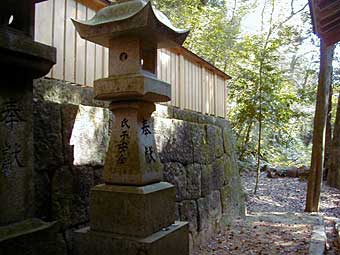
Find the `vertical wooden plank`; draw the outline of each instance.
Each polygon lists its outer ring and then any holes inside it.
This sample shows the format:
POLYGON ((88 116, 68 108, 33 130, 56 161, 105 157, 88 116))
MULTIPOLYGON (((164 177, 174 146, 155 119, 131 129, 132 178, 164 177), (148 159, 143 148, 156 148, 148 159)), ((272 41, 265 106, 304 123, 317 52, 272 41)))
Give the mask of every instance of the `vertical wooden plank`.
POLYGON ((206 114, 206 107, 207 109, 206 102, 206 72, 204 67, 202 67, 201 78, 202 82, 201 86, 202 84, 202 113, 205 114, 206 114))
POLYGON ((186 66, 186 70, 185 74, 186 78, 185 80, 186 80, 185 84, 186 88, 186 97, 185 102, 186 100, 186 109, 190 110, 190 64, 188 60, 187 59, 185 60, 186 66))
POLYGON ((196 64, 193 64, 193 85, 194 83, 193 90, 193 110, 196 111, 197 111, 197 69, 196 64))
MULTIPOLYGON (((53 1, 55 0, 47 0, 49 1, 38 3, 36 4, 35 15, 35 40, 44 44, 52 46, 53 42, 52 43, 53 33, 53 24, 52 20, 53 16, 53 1)), ((50 77, 51 77, 51 71, 45 76, 50 77)))
POLYGON ((228 116, 227 117, 228 112, 227 103, 229 102, 228 93, 227 80, 225 80, 224 83, 224 107, 225 107, 224 110, 224 117, 227 118, 228 116))
POLYGON ((76 39, 75 41, 76 36, 76 32, 73 24, 71 20, 71 18, 75 18, 76 16, 76 2, 73 0, 66 0, 66 16, 65 25, 64 54, 64 59, 65 63, 64 68, 64 78, 66 81, 75 82, 75 57, 76 39))
POLYGON ((99 45, 96 45, 96 54, 95 71, 95 79, 99 79, 102 78, 103 72, 103 57, 104 53, 103 51, 103 47, 99 45))
POLYGON ((157 65, 156 74, 157 78, 161 80, 161 60, 160 62, 161 49, 158 49, 157 52, 157 65))
POLYGON ((203 113, 202 107, 203 103, 202 90, 202 68, 203 67, 199 66, 198 73, 198 101, 199 99, 198 110, 199 112, 203 113))
POLYGON ((58 79, 63 80, 64 75, 63 70, 64 72, 64 45, 65 25, 65 21, 64 23, 65 15, 65 1, 63 0, 55 0, 54 5, 54 15, 53 42, 53 46, 57 48, 57 61, 56 65, 54 65, 52 72, 52 77, 58 79))
POLYGON ((108 48, 104 48, 104 68, 103 77, 108 77, 109 73, 109 52, 108 48))
POLYGON ((183 109, 185 105, 185 89, 184 85, 185 81, 185 63, 184 58, 181 54, 179 57, 179 78, 180 82, 179 85, 180 89, 179 87, 180 108, 183 109))
POLYGON ((214 77, 213 72, 212 74, 210 70, 209 72, 209 100, 210 98, 209 103, 209 113, 210 115, 214 115, 214 90, 213 92, 214 86, 214 77))
MULTIPOLYGON (((95 54, 95 47, 96 47, 94 43, 87 41, 87 47, 86 66, 86 85, 91 86, 93 86, 93 83, 95 75, 95 65, 96 61, 95 54)), ((87 9, 87 15, 86 19, 88 20, 92 18, 95 14, 96 13, 92 10, 88 8, 87 9)))
MULTIPOLYGON (((86 52, 85 45, 85 40, 81 39, 78 33, 76 33, 76 44, 77 46, 75 50, 76 50, 76 66, 75 70, 76 70, 75 76, 77 85, 78 84, 83 85, 85 84, 85 56, 86 52)), ((79 20, 85 20, 86 18, 86 7, 83 5, 77 2, 76 4, 77 10, 76 18, 79 20)))
POLYGON ((52 25, 53 7, 53 0, 47 0, 49 1, 38 3, 36 4, 35 13, 35 40, 44 44, 51 45, 52 45, 52 37, 53 29, 52 25))
POLYGON ((199 112, 197 111, 199 111, 198 106, 199 102, 198 91, 198 67, 195 63, 195 74, 194 72, 195 88, 194 86, 195 94, 194 92, 195 96, 194 100, 195 104, 195 111, 199 112))
POLYGON ((222 111, 223 106, 222 91, 221 79, 222 78, 218 77, 217 87, 217 91, 216 95, 218 99, 217 106, 217 116, 219 117, 223 117, 223 113, 222 115, 223 109, 222 111))
POLYGON ((176 106, 179 107, 180 105, 180 58, 178 54, 176 54, 176 63, 175 61, 176 65, 176 106))
POLYGON ((176 96, 176 56, 173 52, 169 53, 171 54, 171 97, 172 97, 171 101, 171 105, 176 106, 177 99, 176 96))

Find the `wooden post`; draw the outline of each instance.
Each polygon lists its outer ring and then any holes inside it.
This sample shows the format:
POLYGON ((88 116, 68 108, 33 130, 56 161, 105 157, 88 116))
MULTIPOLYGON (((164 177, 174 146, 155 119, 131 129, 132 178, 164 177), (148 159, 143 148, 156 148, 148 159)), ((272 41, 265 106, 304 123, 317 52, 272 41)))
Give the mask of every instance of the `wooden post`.
POLYGON ((327 116, 328 104, 328 100, 330 91, 331 77, 331 69, 332 61, 333 57, 334 47, 327 47, 323 40, 321 38, 320 51, 320 68, 318 88, 317 97, 316 108, 314 120, 313 143, 312 153, 310 174, 308 182, 308 186, 305 212, 319 212, 319 203, 322 179, 323 165, 323 160, 325 137, 325 128, 327 116))

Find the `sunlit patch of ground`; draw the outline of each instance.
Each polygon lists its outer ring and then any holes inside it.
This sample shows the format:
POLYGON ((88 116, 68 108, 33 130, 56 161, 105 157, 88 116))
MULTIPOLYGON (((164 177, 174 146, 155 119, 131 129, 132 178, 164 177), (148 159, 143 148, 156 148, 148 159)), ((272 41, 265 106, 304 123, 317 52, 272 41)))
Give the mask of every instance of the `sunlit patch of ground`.
POLYGON ((309 245, 308 241, 311 235, 311 226, 302 224, 288 224, 265 222, 257 221, 253 222, 241 220, 237 220, 230 226, 211 241, 207 247, 202 248, 195 253, 195 255, 224 255, 228 254, 235 255, 256 255, 260 254, 265 255, 277 255, 281 254, 290 255, 301 255, 308 254, 309 245))
MULTIPOLYGON (((261 173, 259 189, 256 195, 253 194, 255 183, 255 175, 247 173, 242 176, 242 182, 246 196, 247 212, 250 215, 246 221, 242 220, 236 220, 224 231, 217 236, 206 246, 199 249, 194 255, 222 255, 233 254, 256 255, 260 254, 267 255, 297 255, 308 254, 309 244, 312 229, 311 225, 299 224, 277 223, 262 221, 253 221, 248 219, 255 216, 257 212, 280 212, 303 213, 305 206, 305 199, 307 187, 307 183, 294 178, 281 178, 273 179, 267 178, 265 173, 261 173)), ((338 246, 335 241, 334 226, 334 217, 340 218, 340 191, 336 189, 323 185, 320 203, 320 210, 325 219, 327 234, 329 242, 328 246, 327 255, 339 255, 340 251, 338 246)))
MULTIPOLYGON (((259 189, 256 195, 253 194, 255 183, 255 174, 243 174, 242 179, 242 183, 247 196, 247 207, 248 213, 255 212, 303 212, 305 207, 305 200, 307 188, 307 182, 300 182, 298 178, 276 178, 272 179, 266 177, 266 173, 261 173, 259 189)), ((340 217, 340 191, 334 188, 329 187, 324 184, 322 190, 320 201, 320 211, 323 215, 333 217, 340 217)))

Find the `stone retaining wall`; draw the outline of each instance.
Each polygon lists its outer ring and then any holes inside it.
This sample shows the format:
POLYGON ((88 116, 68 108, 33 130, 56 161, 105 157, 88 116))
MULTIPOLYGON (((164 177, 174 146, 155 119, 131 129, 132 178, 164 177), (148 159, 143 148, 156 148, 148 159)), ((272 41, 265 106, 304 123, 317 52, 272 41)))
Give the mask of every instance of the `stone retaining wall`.
MULTIPOLYGON (((72 229, 88 224, 89 191, 92 187, 100 183, 105 155, 109 140, 110 126, 115 119, 103 103, 93 100, 93 89, 68 84, 59 80, 41 79, 35 82, 34 93, 34 126, 35 170, 35 198, 36 216, 46 220, 59 220, 63 229, 65 238, 71 251, 70 236, 72 229)), ((230 127, 226 120, 162 105, 157 105, 157 110, 154 114, 154 127, 157 146, 164 169, 164 179, 176 186, 177 219, 189 221, 191 247, 202 244, 232 218, 245 215, 244 198, 239 176, 234 149, 234 145, 230 127)))

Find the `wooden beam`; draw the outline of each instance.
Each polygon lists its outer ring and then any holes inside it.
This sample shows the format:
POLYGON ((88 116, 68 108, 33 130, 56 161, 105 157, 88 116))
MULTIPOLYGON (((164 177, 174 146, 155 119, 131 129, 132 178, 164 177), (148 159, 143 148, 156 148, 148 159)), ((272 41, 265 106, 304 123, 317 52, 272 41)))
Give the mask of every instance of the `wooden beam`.
POLYGON ((95 11, 97 11, 111 4, 110 3, 108 0, 75 0, 78 2, 95 11))
POLYGON ((336 42, 340 41, 340 25, 339 27, 340 19, 340 0, 309 0, 310 8, 313 24, 314 33, 323 39, 326 45, 329 46, 336 43, 336 42))

